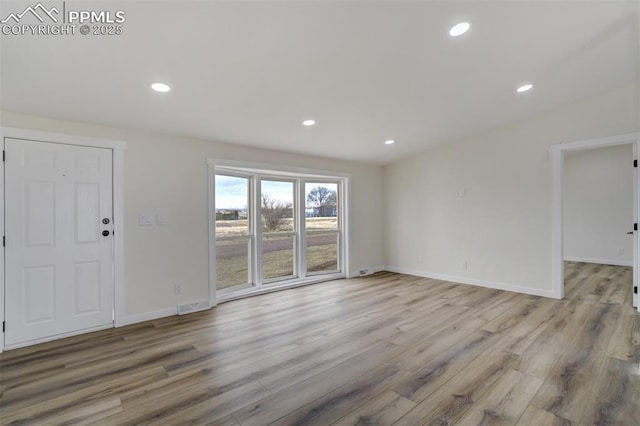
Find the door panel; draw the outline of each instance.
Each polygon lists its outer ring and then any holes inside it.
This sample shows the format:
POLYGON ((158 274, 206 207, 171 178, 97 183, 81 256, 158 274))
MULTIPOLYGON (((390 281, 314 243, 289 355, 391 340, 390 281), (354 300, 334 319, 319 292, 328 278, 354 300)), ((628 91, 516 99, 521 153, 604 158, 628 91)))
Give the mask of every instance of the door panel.
POLYGON ((22 302, 25 318, 25 324, 33 324, 45 321, 52 321, 55 317, 55 300, 54 296, 56 293, 56 268, 52 265, 47 266, 33 267, 28 267, 24 268, 24 274, 22 302))
POLYGON ((54 246, 55 242, 55 219, 56 215, 54 210, 55 182, 35 182, 25 182, 25 212, 26 222, 25 226, 26 234, 25 242, 29 247, 40 246, 54 246))
POLYGON ((95 243, 99 241, 101 223, 100 212, 100 185, 96 183, 81 183, 75 185, 74 219, 75 227, 75 241, 77 244, 86 243, 95 243))
POLYGON ((88 262, 78 262, 73 265, 74 269, 73 279, 74 285, 73 289, 74 311, 74 316, 82 315, 99 312, 101 304, 100 301, 100 263, 97 261, 90 261, 88 262))
POLYGON ((35 340, 46 340, 62 335, 113 324, 113 273, 112 150, 106 149, 10 139, 5 140, 6 159, 5 168, 6 241, 6 276, 5 285, 6 307, 6 345, 16 345, 35 340), (109 225, 102 224, 103 218, 109 218, 109 225), (110 231, 107 236, 102 236, 102 231, 110 231))

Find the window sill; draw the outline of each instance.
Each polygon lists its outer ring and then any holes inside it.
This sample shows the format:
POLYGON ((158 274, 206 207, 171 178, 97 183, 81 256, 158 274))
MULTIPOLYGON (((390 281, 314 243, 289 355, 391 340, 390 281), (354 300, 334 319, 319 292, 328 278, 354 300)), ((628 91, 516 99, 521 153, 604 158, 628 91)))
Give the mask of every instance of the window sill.
POLYGON ((330 274, 313 276, 302 279, 294 279, 272 284, 267 284, 260 287, 245 287, 232 292, 226 292, 222 294, 218 291, 217 300, 218 304, 233 300, 259 295, 282 290, 334 280, 346 278, 346 275, 342 273, 334 273, 330 274))

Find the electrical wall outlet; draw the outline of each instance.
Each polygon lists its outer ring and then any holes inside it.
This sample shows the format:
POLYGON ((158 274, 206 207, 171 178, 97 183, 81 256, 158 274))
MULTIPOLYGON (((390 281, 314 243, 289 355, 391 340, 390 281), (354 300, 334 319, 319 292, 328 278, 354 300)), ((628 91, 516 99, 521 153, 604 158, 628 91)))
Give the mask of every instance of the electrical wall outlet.
POLYGON ((179 295, 183 293, 183 287, 181 283, 175 283, 174 286, 174 294, 179 295))
POLYGON ((469 261, 466 260, 462 261, 461 265, 461 269, 464 271, 468 270, 468 262, 469 261))

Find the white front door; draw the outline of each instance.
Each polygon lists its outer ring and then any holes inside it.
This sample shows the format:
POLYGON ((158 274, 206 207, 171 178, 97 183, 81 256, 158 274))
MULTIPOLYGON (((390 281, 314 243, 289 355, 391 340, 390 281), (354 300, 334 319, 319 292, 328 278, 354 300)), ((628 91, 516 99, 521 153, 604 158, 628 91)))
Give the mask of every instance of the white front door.
POLYGON ((113 265, 112 150, 108 149, 12 139, 5 139, 5 231, 6 237, 5 260, 5 346, 18 346, 31 342, 46 340, 113 325, 114 290, 113 265))

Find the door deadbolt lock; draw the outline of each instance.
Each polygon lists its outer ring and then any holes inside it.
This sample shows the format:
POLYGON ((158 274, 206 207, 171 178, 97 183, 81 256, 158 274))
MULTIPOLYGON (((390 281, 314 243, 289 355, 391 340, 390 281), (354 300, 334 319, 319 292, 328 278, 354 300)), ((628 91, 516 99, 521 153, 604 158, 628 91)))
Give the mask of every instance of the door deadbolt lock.
POLYGON ((110 223, 110 219, 108 218, 103 218, 102 221, 102 223, 106 225, 110 223))

